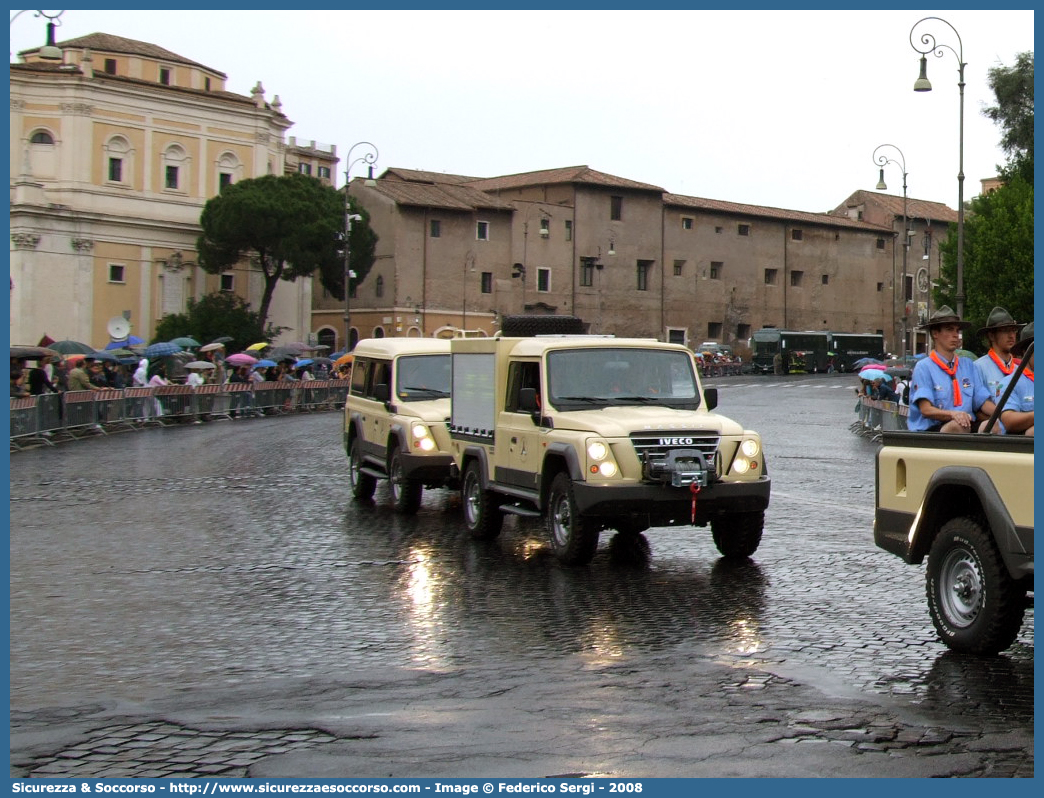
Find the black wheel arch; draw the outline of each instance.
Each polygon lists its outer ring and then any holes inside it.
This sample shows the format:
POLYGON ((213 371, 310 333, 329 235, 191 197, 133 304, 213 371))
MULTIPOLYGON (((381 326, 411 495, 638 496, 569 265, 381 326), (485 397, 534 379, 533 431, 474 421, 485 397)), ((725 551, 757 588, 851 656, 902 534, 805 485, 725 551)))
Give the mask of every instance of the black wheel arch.
POLYGON ((1007 570, 1015 578, 1020 578, 1025 571, 1022 567, 1024 556, 1028 554, 1020 539, 1014 522, 992 479, 983 468, 965 466, 947 466, 939 469, 933 474, 926 488, 920 516, 910 550, 910 563, 921 563, 930 550, 935 536, 945 523, 954 518, 966 516, 978 520, 994 540, 1007 570))

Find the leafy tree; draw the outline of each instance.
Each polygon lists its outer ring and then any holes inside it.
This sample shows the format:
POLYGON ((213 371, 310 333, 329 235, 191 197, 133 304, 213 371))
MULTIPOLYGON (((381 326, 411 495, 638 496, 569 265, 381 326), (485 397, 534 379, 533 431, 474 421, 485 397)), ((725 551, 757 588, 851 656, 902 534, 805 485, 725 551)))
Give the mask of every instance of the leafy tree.
MULTIPOLYGON (((266 322, 272 297, 279 280, 293 281, 319 271, 322 284, 343 299, 343 292, 335 291, 343 282, 343 260, 339 250, 344 228, 344 199, 341 193, 310 176, 293 174, 282 176, 269 175, 229 185, 207 202, 199 219, 203 232, 196 243, 200 266, 210 273, 221 273, 247 256, 264 277, 264 287, 258 313, 262 323, 266 322)), ((353 224, 352 265, 359 281, 372 267, 376 237, 369 228, 365 213, 358 209, 364 220, 353 224)))
POLYGON ((249 303, 237 295, 226 292, 216 292, 207 295, 198 300, 188 299, 187 313, 167 314, 160 320, 153 341, 165 341, 182 336, 189 336, 202 343, 206 343, 220 337, 230 337, 234 340, 224 343, 228 352, 238 351, 263 340, 271 342, 285 329, 264 323, 258 312, 251 310, 249 303))
MULTIPOLYGON (((1019 321, 1033 320, 1034 302, 1034 217, 1033 213, 1034 189, 1019 174, 1015 174, 1002 186, 992 193, 977 197, 971 201, 965 219, 964 280, 965 302, 964 317, 977 327, 982 326, 992 308, 999 305, 1007 309, 1019 321)), ((943 256, 940 286, 934 296, 935 306, 944 303, 955 308, 956 260, 956 226, 951 224, 951 233, 940 246, 943 256)), ((974 345, 970 349, 984 348, 974 345)))
POLYGON ((997 100, 997 105, 985 108, 983 113, 1002 128, 1001 144, 1010 161, 1001 171, 1007 177, 1016 172, 1032 185, 1033 181, 1034 139, 1034 52, 1024 52, 1017 55, 1013 67, 1000 66, 989 69, 989 82, 997 100))

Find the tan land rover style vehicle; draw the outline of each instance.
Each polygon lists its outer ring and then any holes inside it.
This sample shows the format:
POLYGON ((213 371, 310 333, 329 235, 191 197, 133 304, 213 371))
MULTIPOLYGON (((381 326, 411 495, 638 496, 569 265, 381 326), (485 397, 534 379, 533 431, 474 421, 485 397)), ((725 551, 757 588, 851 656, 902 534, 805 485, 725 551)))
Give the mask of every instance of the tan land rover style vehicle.
POLYGON ((388 479, 395 509, 403 514, 414 514, 419 507, 424 488, 457 487, 455 464, 449 450, 448 421, 450 414, 450 341, 441 339, 409 338, 382 338, 361 340, 355 348, 351 382, 344 412, 343 442, 349 461, 349 476, 354 498, 361 500, 371 499, 379 479, 388 479))
POLYGON ((461 475, 465 522, 473 537, 497 537, 505 514, 544 518, 552 550, 564 564, 584 564, 594 558, 601 530, 608 529, 635 536, 653 526, 708 526, 718 550, 727 557, 749 557, 759 546, 771 488, 759 434, 714 411, 718 392, 702 388, 692 352, 683 346, 650 340, 576 335, 538 335, 452 340, 453 397, 450 431, 452 453, 461 475))
MULTIPOLYGON (((994 655, 1016 642, 1033 589, 1034 553, 1034 437, 977 433, 963 434, 885 431, 876 462, 876 503, 874 537, 876 545, 912 564, 920 564, 927 556, 926 590, 929 613, 941 641, 954 651, 980 655, 994 655)), ((996 402, 1002 410, 1007 393, 996 402)), ((1027 354, 1012 384, 1025 366, 1027 354)))

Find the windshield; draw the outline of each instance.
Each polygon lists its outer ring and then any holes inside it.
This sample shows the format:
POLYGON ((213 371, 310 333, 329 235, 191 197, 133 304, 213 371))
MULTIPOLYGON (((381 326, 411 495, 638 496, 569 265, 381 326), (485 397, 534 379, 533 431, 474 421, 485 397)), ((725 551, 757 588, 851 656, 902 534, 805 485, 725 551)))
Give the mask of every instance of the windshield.
POLYGON ((398 399, 406 401, 412 401, 436 399, 450 396, 451 366, 450 354, 403 356, 397 360, 396 389, 398 399))
POLYGON ((700 404, 691 357, 685 352, 629 348, 584 348, 574 350, 554 351, 549 354, 547 379, 550 403, 558 409, 574 409, 588 407, 627 404, 659 404, 676 408, 693 409, 700 404))

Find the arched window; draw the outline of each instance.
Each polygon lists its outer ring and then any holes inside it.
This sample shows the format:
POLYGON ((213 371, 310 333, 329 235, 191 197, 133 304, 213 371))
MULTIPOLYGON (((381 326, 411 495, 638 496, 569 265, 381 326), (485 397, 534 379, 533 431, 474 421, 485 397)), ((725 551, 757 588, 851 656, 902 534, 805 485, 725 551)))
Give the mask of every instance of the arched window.
POLYGON ((54 145, 55 142, 53 136, 47 130, 36 130, 31 134, 30 143, 34 145, 54 145))
POLYGON ((113 135, 108 139, 103 147, 103 180, 111 184, 132 185, 134 180, 135 152, 127 138, 121 135, 113 135))
POLYGON ((375 283, 375 294, 377 298, 383 297, 384 293, 384 281, 383 276, 377 276, 375 283))
POLYGON ((188 191, 189 177, 189 166, 190 160, 185 150, 179 144, 171 144, 165 150, 163 156, 163 172, 161 176, 163 190, 183 192, 188 191))
POLYGON ((243 179, 243 166, 236 154, 230 151, 225 151, 218 158, 216 162, 217 180, 217 191, 220 192, 225 186, 239 181, 243 179))

